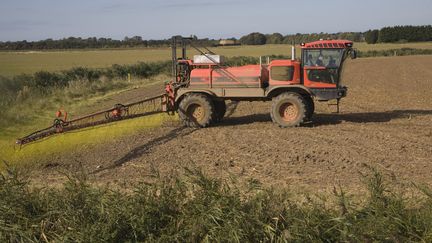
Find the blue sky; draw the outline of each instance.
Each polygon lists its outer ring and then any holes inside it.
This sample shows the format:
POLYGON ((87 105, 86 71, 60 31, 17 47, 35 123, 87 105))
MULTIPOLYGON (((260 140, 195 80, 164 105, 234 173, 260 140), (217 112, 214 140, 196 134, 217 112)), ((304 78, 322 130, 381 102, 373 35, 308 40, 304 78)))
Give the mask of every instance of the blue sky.
POLYGON ((398 25, 421 25, 432 24, 432 0, 364 0, 360 1, 348 0, 311 0, 307 1, 275 0, 167 0, 44 0, 1 0, 0 11, 0 41, 33 40, 38 40, 50 38, 57 39, 71 36, 80 37, 107 37, 117 39, 122 39, 126 36, 140 35, 145 39, 158 39, 167 38, 179 34, 188 36, 194 34, 201 38, 217 38, 240 37, 251 32, 273 33, 278 32, 284 34, 320 32, 363 31, 374 28, 398 25))

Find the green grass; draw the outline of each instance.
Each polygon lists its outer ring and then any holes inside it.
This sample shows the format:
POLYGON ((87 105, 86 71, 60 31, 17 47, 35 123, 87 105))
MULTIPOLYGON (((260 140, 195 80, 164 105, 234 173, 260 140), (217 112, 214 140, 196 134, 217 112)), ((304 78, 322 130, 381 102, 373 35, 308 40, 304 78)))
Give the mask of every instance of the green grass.
POLYGON ((113 64, 133 64, 142 61, 152 61, 169 60, 168 51, 167 49, 146 49, 124 50, 121 49, 117 50, 103 50, 83 51, 79 50, 73 51, 66 51, 14 52, 0 52, 0 75, 9 76, 25 73, 32 73, 40 71, 57 71, 69 69, 75 67, 79 67, 98 68, 111 66, 113 64))
POLYGON ((318 195, 297 195, 283 189, 263 188, 256 179, 245 189, 237 188, 235 181, 223 181, 207 177, 198 169, 186 169, 186 176, 161 177, 154 171, 154 183, 138 183, 130 190, 120 190, 92 185, 86 180, 87 174, 83 172, 68 176, 69 180, 60 188, 38 188, 30 185, 26 180, 26 175, 10 169, 7 174, 0 177, 0 241, 5 242, 197 242, 432 242, 432 191, 426 187, 418 187, 424 196, 413 198, 390 191, 389 186, 380 173, 374 170, 365 179, 368 192, 359 203, 341 189, 335 189, 333 197, 318 195), (295 197, 304 199, 299 201, 295 197))
MULTIPOLYGON (((47 157, 55 155, 61 156, 62 152, 78 149, 83 146, 94 145, 114 140, 117 138, 125 136, 132 135, 138 131, 160 126, 163 122, 175 120, 176 116, 170 116, 167 114, 163 113, 159 114, 132 119, 124 120, 116 122, 84 129, 78 131, 59 134, 50 137, 50 138, 39 140, 19 148, 14 143, 13 138, 0 140, 0 152, 2 159, 8 161, 13 164, 17 164, 19 162, 26 162, 18 165, 22 166, 31 163, 42 161, 47 157)), ((49 126, 46 123, 43 127, 49 126)), ((26 134, 20 133, 21 136, 26 134)))
MULTIPOLYGON (((56 71, 68 69, 75 67, 81 67, 98 68, 111 66, 113 64, 132 64, 140 61, 147 62, 170 60, 170 48, 155 48, 153 49, 141 48, 139 49, 121 49, 99 50, 83 50, 61 51, 41 51, 37 52, 33 51, 21 52, 0 52, 0 76, 11 76, 23 73, 33 73, 39 71, 56 71)), ((209 48, 217 53, 228 57, 237 56, 252 56, 256 57, 270 55, 291 55, 291 49, 290 45, 265 45, 261 46, 238 46, 209 48)), ((362 51, 384 50, 405 48, 428 49, 432 49, 432 42, 424 42, 420 43, 382 44, 369 45, 365 43, 355 43, 355 47, 362 51)), ((197 53, 191 50, 190 56, 197 53)))
POLYGON ((94 112, 100 110, 96 104, 109 98, 117 95, 128 90, 146 86, 152 84, 160 83, 162 93, 162 83, 166 80, 166 76, 163 75, 149 79, 135 79, 130 83, 125 80, 97 81, 91 83, 84 81, 77 81, 71 82, 68 86, 59 88, 53 87, 48 87, 42 92, 36 88, 30 89, 29 94, 23 94, 24 98, 20 98, 20 93, 18 94, 17 99, 10 103, 7 107, 3 107, 3 114, 0 118, 1 130, 0 139, 11 134, 16 135, 16 131, 24 132, 28 132, 36 126, 47 125, 52 122, 52 119, 56 111, 61 108, 66 109, 68 113, 76 117, 77 116, 87 112, 94 112))
POLYGON ((55 112, 60 108, 64 108, 69 113, 69 119, 92 112, 111 107, 111 102, 106 101, 112 97, 118 95, 131 89, 142 88, 154 84, 161 84, 161 93, 163 83, 168 76, 160 75, 151 77, 151 79, 134 79, 130 82, 123 80, 116 79, 112 80, 100 80, 91 82, 78 80, 79 81, 72 81, 68 86, 59 88, 55 87, 49 87, 42 93, 35 89, 23 99, 19 99, 15 102, 3 109, 3 114, 0 118, 0 155, 2 159, 6 159, 12 163, 19 161, 37 161, 45 156, 76 148, 80 144, 88 144, 92 141, 104 142, 117 136, 123 136, 144 128, 158 126, 169 117, 162 116, 156 116, 123 121, 115 124, 100 126, 96 128, 74 133, 67 133, 26 146, 19 150, 15 144, 15 140, 32 132, 52 125, 55 112), (106 105, 100 108, 101 103, 106 105), (94 139, 85 139, 89 137, 94 139))

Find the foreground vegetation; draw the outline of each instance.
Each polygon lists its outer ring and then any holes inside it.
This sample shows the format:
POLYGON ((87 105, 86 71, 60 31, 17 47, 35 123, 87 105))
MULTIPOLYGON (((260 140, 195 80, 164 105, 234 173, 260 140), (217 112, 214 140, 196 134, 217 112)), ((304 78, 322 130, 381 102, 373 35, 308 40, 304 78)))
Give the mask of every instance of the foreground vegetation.
POLYGON ((334 197, 325 199, 322 195, 302 195, 304 203, 293 199, 293 194, 287 191, 273 188, 262 188, 257 180, 252 180, 247 190, 236 188, 234 184, 207 177, 198 170, 188 170, 185 177, 178 176, 170 179, 156 178, 154 183, 138 183, 132 190, 120 190, 94 186, 87 181, 84 173, 73 176, 60 188, 34 188, 25 180, 25 176, 9 170, 9 173, 0 177, 0 241, 5 242, 37 241, 110 242, 150 241, 171 242, 200 242, 204 241, 229 242, 282 242, 286 241, 301 242, 367 242, 382 241, 405 242, 409 241, 432 242, 432 191, 425 187, 418 187, 424 196, 415 200, 390 191, 382 175, 374 169, 365 179, 368 194, 363 202, 356 202, 341 189, 334 189, 334 197))

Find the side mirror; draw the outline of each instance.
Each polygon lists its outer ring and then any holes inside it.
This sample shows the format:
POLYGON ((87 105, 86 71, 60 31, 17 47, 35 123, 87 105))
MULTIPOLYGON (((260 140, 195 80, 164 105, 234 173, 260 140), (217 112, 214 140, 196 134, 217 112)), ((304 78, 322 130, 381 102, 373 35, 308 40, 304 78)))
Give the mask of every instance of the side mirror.
POLYGON ((357 51, 353 49, 352 51, 351 49, 350 55, 351 59, 356 59, 357 57, 357 51))

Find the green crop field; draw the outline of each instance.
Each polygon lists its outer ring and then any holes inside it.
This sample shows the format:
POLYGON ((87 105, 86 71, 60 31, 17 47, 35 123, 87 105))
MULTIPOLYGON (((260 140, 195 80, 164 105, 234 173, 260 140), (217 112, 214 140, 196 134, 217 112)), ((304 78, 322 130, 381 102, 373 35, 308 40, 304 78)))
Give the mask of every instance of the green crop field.
MULTIPOLYGON (((68 69, 79 66, 96 68, 109 66, 113 64, 132 64, 140 61, 147 62, 166 60, 170 59, 170 48, 154 48, 150 49, 144 48, 137 49, 119 49, 97 50, 81 50, 59 51, 44 51, 12 52, 0 52, 0 75, 7 76, 11 76, 23 73, 32 73, 43 70, 46 71, 55 71, 68 69)), ((237 46, 210 48, 216 53, 227 56, 254 56, 279 55, 291 55, 291 45, 264 45, 262 46, 237 46)), ((405 48, 432 49, 432 42, 424 42, 421 43, 382 44, 369 45, 365 43, 355 43, 356 48, 361 51, 396 49, 405 48)), ((197 53, 192 51, 191 55, 197 53)))

